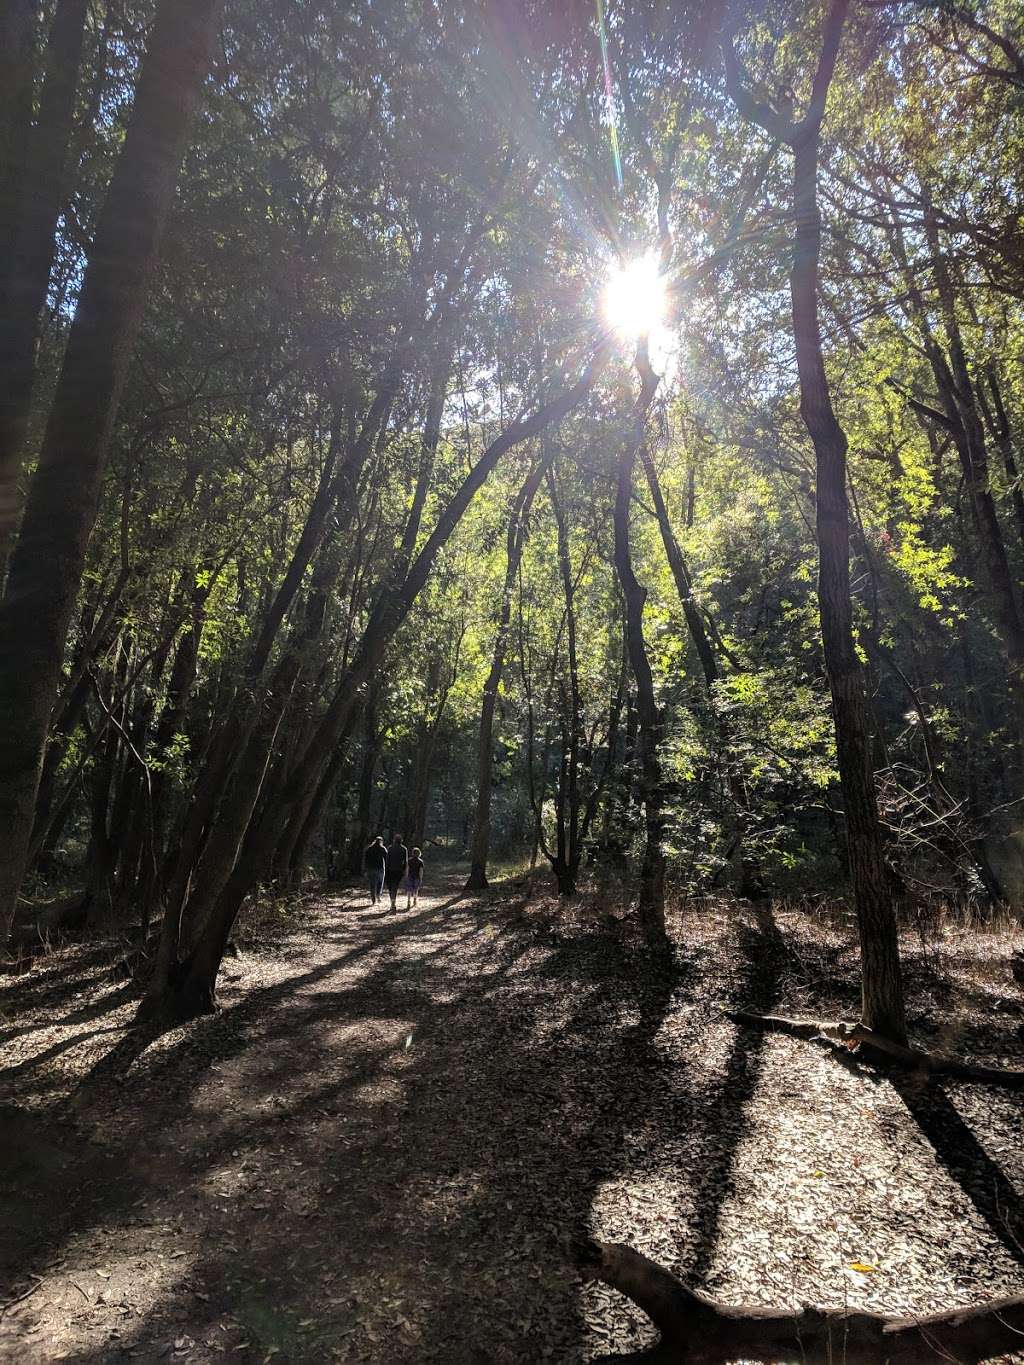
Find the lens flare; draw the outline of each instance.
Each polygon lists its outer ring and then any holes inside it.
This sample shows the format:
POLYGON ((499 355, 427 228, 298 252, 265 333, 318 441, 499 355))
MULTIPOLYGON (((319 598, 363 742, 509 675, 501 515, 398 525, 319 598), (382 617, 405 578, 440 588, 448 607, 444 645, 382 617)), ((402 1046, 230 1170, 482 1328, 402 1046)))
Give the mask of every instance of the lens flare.
POLYGON ((610 270, 603 294, 603 313, 608 326, 625 341, 633 342, 662 328, 667 321, 668 297, 665 278, 661 272, 657 258, 652 255, 646 255, 625 263, 616 263, 610 270))

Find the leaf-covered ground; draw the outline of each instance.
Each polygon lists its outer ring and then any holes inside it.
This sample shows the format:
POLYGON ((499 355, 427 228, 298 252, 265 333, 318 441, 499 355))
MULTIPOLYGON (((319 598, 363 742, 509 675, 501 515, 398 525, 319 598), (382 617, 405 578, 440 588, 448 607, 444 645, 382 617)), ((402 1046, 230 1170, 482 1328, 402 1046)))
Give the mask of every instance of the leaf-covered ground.
MULTIPOLYGON (((309 903, 281 931, 260 936, 227 965, 220 1013, 154 1044, 120 1080, 104 1080, 73 1107, 66 1102, 88 1069, 116 1044, 133 1008, 103 946, 61 948, 9 983, 3 1007, 4 1082, 0 1126, 0 1359, 14 1361, 170 1361, 575 1362, 641 1345, 651 1334, 640 1315, 610 1290, 580 1285, 566 1262, 567 1241, 583 1232, 628 1242, 724 1299, 925 1311, 1024 1290, 1024 1150, 1021 1096, 958 1084, 924 1090, 839 1063, 807 1043, 735 1028, 722 1014, 729 1005, 826 1013, 853 1008, 853 950, 848 930, 796 915, 712 905, 675 915, 676 960, 652 971, 628 933, 518 893, 461 899, 453 876, 442 893, 392 917, 348 893, 309 903)), ((1009 972, 1013 936, 950 931, 927 947, 907 937, 914 1036, 977 1058, 1021 1065, 1023 1003, 1009 972)))

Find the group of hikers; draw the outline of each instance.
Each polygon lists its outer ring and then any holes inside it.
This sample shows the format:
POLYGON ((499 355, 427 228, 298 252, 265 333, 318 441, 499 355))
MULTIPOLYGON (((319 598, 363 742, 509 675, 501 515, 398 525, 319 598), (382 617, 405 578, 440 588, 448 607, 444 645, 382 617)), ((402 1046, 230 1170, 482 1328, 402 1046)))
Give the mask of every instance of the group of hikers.
POLYGON ((376 905, 380 899, 385 884, 389 893, 391 910, 396 910, 396 902, 399 890, 404 882, 406 894, 406 910, 418 905, 418 895, 422 884, 424 865, 420 849, 415 847, 410 851, 403 843, 401 834, 395 834, 391 844, 386 847, 382 836, 378 835, 365 851, 363 862, 369 888, 371 904, 376 905))

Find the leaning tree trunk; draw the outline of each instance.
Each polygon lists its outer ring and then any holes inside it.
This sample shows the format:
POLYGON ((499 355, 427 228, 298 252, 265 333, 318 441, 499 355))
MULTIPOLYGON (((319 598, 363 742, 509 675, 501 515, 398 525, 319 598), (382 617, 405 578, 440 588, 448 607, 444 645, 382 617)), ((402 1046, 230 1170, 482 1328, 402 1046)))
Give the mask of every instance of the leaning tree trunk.
POLYGON ((640 791, 645 813, 645 849, 641 870, 639 911, 645 932, 652 941, 665 939, 664 897, 665 859, 663 845, 664 827, 660 749, 663 725, 654 690, 654 683, 643 634, 643 618, 647 592, 636 578, 631 555, 629 524, 636 456, 645 437, 646 419, 659 382, 648 361, 646 341, 638 348, 637 367, 643 381, 634 417, 634 429, 619 462, 614 519, 614 560, 624 600, 627 649, 636 687, 640 759, 640 791))
POLYGON ((139 77, 134 111, 99 220, 20 533, 12 558, 6 596, 0 611, 0 889, 0 937, 6 938, 24 868, 51 709, 58 690, 67 627, 80 583, 113 428, 190 125, 208 66, 218 0, 163 0, 139 77))
MULTIPOLYGON (((692 581, 684 558, 673 530, 653 459, 645 443, 641 443, 640 453, 667 557, 691 640, 700 663, 706 689, 713 709, 715 686, 719 678, 718 665, 707 627, 694 597, 692 581)), ((751 896, 757 891, 757 881, 745 853, 749 820, 749 805, 742 778, 730 761, 730 729, 722 716, 715 719, 726 782, 735 810, 734 855, 739 870, 738 887, 740 896, 751 896)))
POLYGON ((276 854, 279 865, 287 870, 291 880, 304 870, 309 860, 309 852, 336 788, 342 767, 346 760, 349 738, 358 717, 354 712, 340 737, 309 802, 295 804, 284 829, 276 854))
POLYGON ((303 821, 316 800, 319 782, 337 746, 349 733, 361 711, 366 690, 376 675, 388 647, 426 582, 437 558, 475 495, 504 453, 562 418, 585 399, 608 359, 609 344, 600 345, 580 379, 533 413, 516 421, 489 446, 441 513, 435 527, 398 586, 386 588, 375 604, 353 661, 345 671, 319 725, 280 791, 266 798, 256 818, 248 820, 244 840, 228 877, 203 923, 194 925, 194 947, 185 962, 161 981, 145 1005, 144 1013, 161 1018, 186 1018, 213 1007, 220 963, 234 920, 249 890, 267 874, 277 847, 276 831, 295 817, 303 821))
POLYGON ((1014 452, 1014 437, 1004 403, 995 365, 991 363, 986 367, 985 376, 991 397, 991 407, 985 395, 985 383, 979 379, 977 390, 979 405, 986 418, 986 422, 1000 453, 1013 509, 1019 547, 1024 550, 1024 494, 1014 452))
POLYGON ((517 419, 489 445, 438 517, 436 526, 409 566, 401 582, 382 591, 373 608, 352 662, 344 671, 324 715, 296 761, 279 799, 281 818, 301 824, 312 807, 324 769, 342 736, 348 733, 361 712, 366 690, 377 674, 389 646, 427 580, 439 554, 481 486, 506 452, 536 435, 565 416, 585 399, 608 360, 610 348, 606 341, 599 346, 579 380, 527 416, 517 419))

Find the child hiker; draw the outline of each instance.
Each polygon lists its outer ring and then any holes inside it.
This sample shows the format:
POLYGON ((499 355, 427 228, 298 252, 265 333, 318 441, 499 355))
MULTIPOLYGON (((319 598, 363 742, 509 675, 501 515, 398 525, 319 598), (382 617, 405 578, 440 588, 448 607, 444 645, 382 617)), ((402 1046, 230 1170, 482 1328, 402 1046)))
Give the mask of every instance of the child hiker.
POLYGON ((422 885, 424 865, 420 848, 413 848, 409 857, 406 882, 407 900, 407 909, 417 905, 419 891, 422 885))

